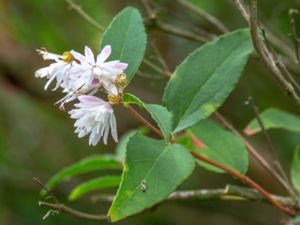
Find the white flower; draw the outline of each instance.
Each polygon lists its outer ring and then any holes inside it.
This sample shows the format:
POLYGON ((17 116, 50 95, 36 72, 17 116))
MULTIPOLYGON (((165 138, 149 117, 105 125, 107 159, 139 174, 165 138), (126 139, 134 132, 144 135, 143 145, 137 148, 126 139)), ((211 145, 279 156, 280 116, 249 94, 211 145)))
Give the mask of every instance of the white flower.
POLYGON ((49 67, 42 68, 36 71, 35 74, 36 77, 44 78, 45 77, 49 79, 45 85, 45 90, 48 88, 52 81, 56 79, 56 85, 53 90, 56 90, 59 86, 64 87, 66 82, 67 82, 67 77, 70 70, 73 66, 78 65, 73 59, 73 57, 70 52, 66 52, 62 55, 58 55, 53 53, 50 53, 45 50, 37 50, 42 56, 44 60, 51 60, 56 61, 48 66, 49 67))
POLYGON ((75 72, 71 72, 71 77, 79 73, 81 74, 79 78, 77 77, 76 81, 77 86, 90 86, 96 80, 98 80, 100 86, 104 88, 108 94, 113 95, 118 95, 118 88, 116 84, 117 79, 118 75, 123 74, 125 69, 127 68, 127 64, 123 63, 118 60, 105 62, 111 54, 111 46, 107 44, 96 58, 96 61, 94 55, 92 51, 89 47, 85 46, 85 56, 75 51, 71 51, 71 53, 75 58, 81 62, 80 69, 82 69, 75 72))
POLYGON ((116 123, 114 112, 110 104, 94 96, 86 95, 82 95, 78 97, 80 103, 75 104, 76 109, 69 111, 70 117, 77 120, 74 125, 76 128, 75 133, 78 133, 78 137, 80 138, 90 133, 89 141, 89 145, 95 146, 103 136, 103 143, 107 145, 108 134, 111 129, 111 134, 115 142, 118 142, 116 123))

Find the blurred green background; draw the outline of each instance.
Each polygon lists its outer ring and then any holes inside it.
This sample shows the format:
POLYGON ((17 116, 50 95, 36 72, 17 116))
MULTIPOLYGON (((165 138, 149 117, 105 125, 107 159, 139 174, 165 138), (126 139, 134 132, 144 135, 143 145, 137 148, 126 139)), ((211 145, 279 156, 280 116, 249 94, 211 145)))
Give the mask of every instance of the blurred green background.
MULTIPOLYGON (((48 209, 38 207, 37 202, 43 198, 39 196, 40 187, 32 178, 36 177, 45 182, 55 173, 65 166, 71 164, 88 155, 114 152, 115 146, 110 139, 108 147, 101 144, 95 147, 89 147, 87 138, 78 139, 74 133, 73 125, 66 112, 60 111, 53 103, 63 96, 57 92, 43 91, 45 80, 33 78, 35 70, 46 65, 35 52, 36 48, 45 47, 51 52, 61 53, 72 48, 81 52, 86 44, 97 52, 102 34, 73 10, 62 0, 0 0, 0 209, 0 225, 79 224, 83 222, 65 215, 51 216, 45 220, 41 219, 48 209)), ((283 215, 274 208, 268 205, 242 202, 227 202, 213 201, 205 202, 193 201, 181 202, 166 202, 150 212, 124 220, 118 224, 162 224, 166 225, 187 224, 233 225, 238 224, 280 224, 283 215)), ((238 129, 242 129, 254 116, 251 108, 243 103, 252 95, 261 111, 269 107, 277 107, 300 115, 300 110, 282 91, 275 80, 259 61, 251 59, 240 83, 220 110, 238 129)), ((292 46, 289 36, 290 28, 288 13, 289 8, 300 9, 300 0, 259 0, 259 13, 262 20, 279 35, 285 37, 285 41, 292 46)), ((154 29, 149 29, 149 38, 158 48, 172 70, 192 51, 202 44, 165 34, 154 29)), ((196 31, 199 27, 210 32, 210 26, 204 20, 185 10, 173 0, 155 0, 154 2, 159 9, 161 20, 187 30, 196 31)), ((141 65, 142 76, 137 75, 128 89, 147 102, 159 103, 167 80, 145 65, 141 65)), ((146 15, 142 6, 138 0, 77 0, 84 10, 103 26, 107 26, 115 14, 127 5, 138 7, 144 16, 146 15)), ((217 17, 231 30, 247 26, 233 5, 231 0, 193 0, 193 2, 217 17)), ((182 185, 181 189, 204 188, 223 188, 227 182, 240 184, 228 176, 213 174, 198 168, 194 175, 182 185)), ((284 165, 288 172, 290 159, 295 146, 300 143, 299 136, 282 131, 272 131, 271 135, 284 165)), ((249 175, 275 194, 286 194, 257 164, 252 163, 249 175)), ((137 121, 122 108, 116 108, 119 136, 138 125, 137 121)), ((105 213, 110 205, 104 204, 92 204, 87 197, 70 204, 72 207, 93 213, 105 213)), ((54 191, 62 202, 67 202, 67 195, 70 189, 88 176, 83 176, 63 183, 54 191)), ((268 159, 266 145, 261 134, 250 138, 268 159)), ((155 62, 153 50, 150 44, 146 57, 155 62)), ((300 19, 297 17, 297 28, 300 34, 300 19)), ((299 80, 300 73, 294 72, 295 79, 299 80)), ((87 224, 96 224, 96 222, 83 221, 87 224)))

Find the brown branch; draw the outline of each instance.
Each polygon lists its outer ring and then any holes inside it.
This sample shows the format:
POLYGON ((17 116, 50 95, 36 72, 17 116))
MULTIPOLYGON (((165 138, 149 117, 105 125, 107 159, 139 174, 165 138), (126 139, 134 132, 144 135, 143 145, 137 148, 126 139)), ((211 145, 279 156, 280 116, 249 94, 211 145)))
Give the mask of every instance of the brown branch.
POLYGON ((262 41, 258 33, 257 7, 257 1, 255 0, 250 0, 250 29, 253 45, 257 53, 258 54, 265 65, 272 73, 277 79, 283 88, 287 91, 288 95, 292 96, 299 107, 300 105, 300 98, 296 92, 292 84, 285 79, 281 72, 279 68, 277 67, 276 62, 272 53, 268 51, 267 47, 265 45, 262 41))
POLYGON ((217 112, 214 113, 214 114, 219 121, 228 129, 240 139, 245 145, 250 153, 266 171, 268 171, 279 183, 284 188, 288 191, 289 190, 289 186, 282 178, 278 173, 277 174, 265 159, 264 159, 252 145, 252 144, 245 139, 240 132, 237 131, 222 115, 217 112))
POLYGON ((218 30, 220 33, 224 33, 228 32, 228 28, 217 18, 214 16, 210 14, 204 10, 198 7, 197 7, 185 0, 177 0, 177 2, 187 9, 193 12, 201 17, 202 17, 218 30))
MULTIPOLYGON (((295 214, 294 210, 286 207, 279 202, 275 199, 264 189, 248 177, 237 172, 227 167, 204 157, 195 152, 191 151, 191 154, 196 158, 224 171, 236 177, 251 187, 255 189, 261 194, 272 204, 284 212, 290 215, 294 215, 295 214)), ((159 130, 151 124, 145 119, 137 112, 132 108, 132 107, 128 106, 127 107, 134 116, 140 121, 148 127, 155 133, 161 137, 163 137, 163 135, 160 130, 159 130)))
POLYGON ((159 129, 154 126, 149 122, 141 115, 132 107, 129 105, 127 106, 126 106, 129 111, 143 124, 147 126, 151 131, 157 135, 162 138, 164 138, 163 134, 162 133, 159 129))
POLYGON ((264 189, 250 178, 242 174, 241 174, 234 170, 218 163, 207 158, 191 150, 191 154, 197 159, 207 163, 228 173, 237 178, 248 185, 256 190, 263 196, 272 204, 282 211, 291 216, 295 216, 295 211, 291 208, 289 208, 283 205, 275 199, 264 189))
POLYGON ((82 212, 71 208, 63 204, 55 203, 51 203, 40 201, 38 203, 39 206, 50 208, 53 210, 57 210, 60 213, 66 214, 80 219, 87 220, 101 221, 108 220, 108 216, 104 215, 95 215, 82 212))

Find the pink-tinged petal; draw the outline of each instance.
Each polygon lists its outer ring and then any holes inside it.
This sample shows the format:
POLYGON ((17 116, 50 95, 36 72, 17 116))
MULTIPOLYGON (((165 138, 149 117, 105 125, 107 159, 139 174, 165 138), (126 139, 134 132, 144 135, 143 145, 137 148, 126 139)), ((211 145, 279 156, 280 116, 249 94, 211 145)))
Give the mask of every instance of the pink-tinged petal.
POLYGON ((87 62, 93 65, 94 63, 95 65, 95 61, 94 54, 90 48, 86 46, 85 47, 85 55, 87 62))
POLYGON ((97 64, 100 64, 107 60, 107 59, 111 54, 112 50, 110 45, 106 45, 102 50, 100 54, 97 57, 97 64))
POLYGON ((124 70, 127 68, 128 64, 124 63, 118 63, 116 66, 117 69, 124 70))
POLYGON ((82 95, 77 98, 81 101, 79 102, 88 103, 93 103, 102 104, 106 104, 106 102, 101 99, 94 96, 88 95, 82 95))
POLYGON ((102 67, 105 68, 109 67, 112 68, 113 68, 120 63, 120 60, 113 60, 115 61, 111 61, 103 63, 102 67))

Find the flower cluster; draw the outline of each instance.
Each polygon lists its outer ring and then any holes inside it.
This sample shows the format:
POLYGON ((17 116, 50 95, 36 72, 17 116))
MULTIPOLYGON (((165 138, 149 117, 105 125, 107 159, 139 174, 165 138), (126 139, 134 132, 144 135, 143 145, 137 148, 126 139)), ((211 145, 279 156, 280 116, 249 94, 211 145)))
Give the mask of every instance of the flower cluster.
POLYGON ((50 53, 43 49, 38 51, 42 56, 44 60, 50 60, 55 61, 48 66, 40 69, 36 71, 35 76, 41 78, 47 78, 48 80, 45 86, 46 91, 51 83, 55 83, 53 90, 61 89, 65 96, 56 103, 60 103, 60 108, 64 108, 64 104, 72 101, 78 99, 80 103, 74 104, 75 108, 69 111, 71 118, 76 120, 74 125, 76 128, 75 133, 78 133, 78 137, 82 137, 90 134, 89 140, 89 144, 95 146, 103 136, 104 144, 107 144, 108 135, 110 130, 114 141, 118 141, 115 115, 111 105, 115 104, 119 99, 122 92, 122 88, 126 82, 126 76, 124 72, 128 65, 118 60, 107 61, 112 51, 111 46, 106 45, 99 54, 95 57, 91 49, 85 46, 85 54, 83 55, 73 50, 66 52, 61 55, 50 53), (94 95, 100 91, 104 93, 108 96, 108 103, 94 95))

